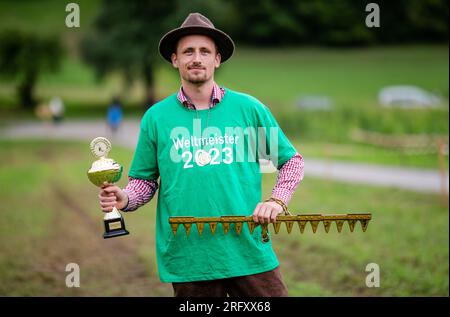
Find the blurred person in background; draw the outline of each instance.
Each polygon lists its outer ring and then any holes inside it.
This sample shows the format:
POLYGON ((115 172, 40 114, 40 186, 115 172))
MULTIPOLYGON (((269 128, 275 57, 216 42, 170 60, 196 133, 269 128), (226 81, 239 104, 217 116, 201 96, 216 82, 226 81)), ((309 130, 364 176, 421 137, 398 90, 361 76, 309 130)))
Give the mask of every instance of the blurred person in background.
MULTIPOLYGON (((158 188, 156 243, 158 269, 161 282, 171 282, 176 296, 184 297, 203 296, 287 296, 288 292, 279 269, 279 264, 270 240, 262 238, 260 225, 252 232, 243 228, 239 235, 231 232, 225 234, 218 228, 213 236, 211 230, 204 230, 202 234, 173 234, 168 219, 174 216, 219 217, 223 215, 246 216, 252 215, 256 223, 273 223, 277 216, 287 211, 287 205, 303 176, 303 159, 286 137, 268 108, 254 97, 218 86, 214 80, 214 70, 233 55, 234 43, 227 34, 215 28, 209 19, 198 13, 191 13, 180 27, 169 32, 162 37, 159 46, 160 55, 180 73, 181 87, 177 92, 152 106, 145 114, 141 122, 141 130, 129 175, 129 182, 124 189, 106 183, 98 194, 103 212, 110 212, 114 206, 123 211, 133 211, 150 201, 158 188), (234 146, 250 138, 227 135, 227 127, 259 128, 275 129, 277 138, 276 153, 269 154, 279 172, 271 197, 261 202, 261 176, 259 160, 237 162, 237 151, 234 146), (204 139, 224 147, 217 158, 203 148, 204 139), (210 127, 220 132, 218 137, 197 139, 191 136, 199 126, 202 137, 210 127), (173 159, 172 152, 179 152, 180 148, 184 151, 180 160, 173 159), (187 132, 186 138, 180 140, 176 130, 187 132)), ((266 135, 264 143, 270 141, 266 135)))
POLYGON ((49 108, 52 116, 53 123, 55 124, 59 124, 63 119, 64 115, 64 111, 65 111, 63 102, 61 98, 59 97, 53 97, 50 102, 49 104, 49 108))
POLYGON ((110 130, 113 134, 115 134, 119 128, 123 118, 122 106, 120 102, 120 100, 117 96, 115 97, 114 97, 107 111, 107 123, 110 130))

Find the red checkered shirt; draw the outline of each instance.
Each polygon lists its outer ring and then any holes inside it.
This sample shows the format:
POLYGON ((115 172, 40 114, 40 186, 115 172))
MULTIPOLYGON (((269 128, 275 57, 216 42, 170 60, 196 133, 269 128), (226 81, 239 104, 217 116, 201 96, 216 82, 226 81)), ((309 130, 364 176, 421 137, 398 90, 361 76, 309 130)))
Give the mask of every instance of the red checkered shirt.
MULTIPOLYGON (((304 174, 304 161, 301 155, 297 152, 294 156, 282 165, 279 171, 276 183, 272 191, 272 197, 282 200, 287 205, 291 199, 295 190, 303 178, 304 174)), ((133 211, 145 204, 153 198, 158 188, 158 184, 156 180, 147 180, 128 177, 129 181, 124 190, 128 196, 128 206, 122 210, 125 211, 133 211)), ((221 101, 226 91, 215 83, 214 83, 209 107, 211 108, 221 101)), ((178 100, 186 107, 190 109, 195 109, 195 105, 191 101, 188 96, 186 96, 182 87, 181 87, 177 96, 178 100)))

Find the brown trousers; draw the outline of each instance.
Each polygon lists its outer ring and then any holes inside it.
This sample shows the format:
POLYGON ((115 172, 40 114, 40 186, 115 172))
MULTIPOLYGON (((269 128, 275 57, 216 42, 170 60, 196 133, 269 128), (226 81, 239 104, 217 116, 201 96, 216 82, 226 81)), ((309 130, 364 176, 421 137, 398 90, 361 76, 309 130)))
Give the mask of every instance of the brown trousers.
POLYGON ((227 295, 231 297, 284 297, 288 296, 288 291, 283 281, 278 267, 273 270, 257 274, 223 279, 207 281, 172 283, 175 297, 226 297, 227 295))

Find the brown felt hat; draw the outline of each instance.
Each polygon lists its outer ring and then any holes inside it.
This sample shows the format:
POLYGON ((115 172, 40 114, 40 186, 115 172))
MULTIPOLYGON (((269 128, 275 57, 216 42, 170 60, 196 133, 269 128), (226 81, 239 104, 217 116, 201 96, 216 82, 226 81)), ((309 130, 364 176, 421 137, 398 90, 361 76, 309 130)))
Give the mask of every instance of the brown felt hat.
POLYGON ((199 13, 190 13, 181 26, 165 34, 161 39, 159 45, 159 51, 163 58, 171 63, 171 56, 175 51, 176 44, 181 37, 189 35, 203 35, 211 37, 215 42, 221 55, 221 64, 227 60, 232 56, 234 49, 234 44, 231 38, 227 34, 220 30, 215 28, 212 22, 207 18, 199 13))

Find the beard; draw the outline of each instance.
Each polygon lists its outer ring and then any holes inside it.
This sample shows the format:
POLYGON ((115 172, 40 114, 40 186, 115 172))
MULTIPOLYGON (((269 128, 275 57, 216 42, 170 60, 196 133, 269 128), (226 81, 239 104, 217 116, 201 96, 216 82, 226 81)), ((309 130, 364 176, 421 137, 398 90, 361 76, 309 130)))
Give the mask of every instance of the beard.
POLYGON ((187 78, 185 78, 186 81, 193 84, 202 84, 208 81, 206 74, 199 76, 187 76, 187 78))
POLYGON ((208 80, 204 79, 192 79, 187 81, 192 84, 197 84, 197 85, 205 83, 208 80))
POLYGON ((202 70, 195 74, 194 74, 189 71, 188 72, 183 78, 186 81, 193 84, 202 84, 208 81, 209 80, 206 70, 202 70))

